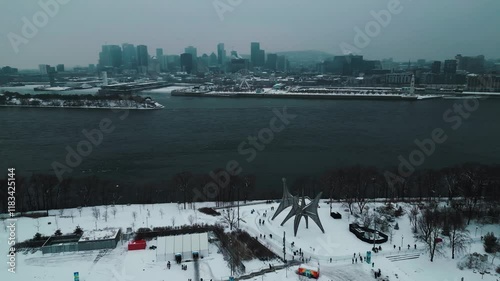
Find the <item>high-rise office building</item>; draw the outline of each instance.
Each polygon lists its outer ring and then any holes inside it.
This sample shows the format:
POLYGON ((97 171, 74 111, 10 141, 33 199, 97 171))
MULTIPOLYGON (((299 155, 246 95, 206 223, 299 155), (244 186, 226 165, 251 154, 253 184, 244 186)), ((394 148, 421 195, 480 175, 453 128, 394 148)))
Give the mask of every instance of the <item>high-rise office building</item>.
POLYGON ((159 59, 163 56, 163 49, 161 48, 157 48, 156 51, 156 58, 159 59))
POLYGON ((260 49, 262 50, 259 50, 258 57, 258 62, 257 60, 258 66, 262 67, 265 66, 266 58, 265 60, 266 55, 264 50, 260 49))
POLYGON ((40 74, 48 74, 48 73, 50 66, 45 64, 40 64, 39 66, 39 70, 40 74))
POLYGON ((58 64, 56 67, 57 72, 63 72, 65 71, 65 67, 64 64, 58 64))
POLYGON ((431 66, 431 72, 434 74, 440 74, 441 70, 441 61, 434 61, 431 66))
POLYGON ((139 67, 144 66, 148 67, 149 56, 148 52, 147 47, 146 45, 138 45, 137 48, 137 63, 139 67))
POLYGON ((157 48, 156 51, 156 58, 159 65, 159 70, 162 72, 167 70, 167 59, 165 55, 164 57, 164 53, 162 48, 157 48))
POLYGON ((193 57, 191 53, 184 53, 180 55, 181 71, 186 72, 189 74, 192 72, 193 68, 193 57))
POLYGON ((267 69, 275 71, 277 68, 278 55, 276 54, 268 54, 267 57, 266 67, 267 69))
POLYGON ((446 74, 456 74, 457 68, 457 61, 455 60, 445 60, 444 65, 443 72, 446 74))
POLYGON ((126 43, 122 44, 122 60, 123 66, 127 69, 135 69, 137 66, 137 52, 136 47, 132 44, 131 44, 126 43))
POLYGON ((189 46, 185 48, 185 53, 188 53, 192 55, 193 60, 194 60, 198 57, 197 54, 197 48, 196 48, 192 46, 189 46))
POLYGON ((217 55, 213 52, 212 52, 209 57, 209 66, 216 66, 218 63, 217 55))
POLYGON ((277 61, 277 69, 278 71, 287 72, 289 68, 289 63, 285 56, 281 55, 283 56, 278 56, 277 61))
POLYGON ((218 64, 220 65, 224 65, 226 61, 226 51, 224 45, 224 43, 219 43, 217 46, 217 52, 218 64))
POLYGON ((196 48, 192 46, 189 46, 185 48, 185 53, 191 54, 192 58, 192 69, 193 71, 197 71, 197 62, 198 58, 197 53, 197 48, 196 48))
POLYGON ((257 67, 261 65, 259 65, 260 51, 260 43, 258 42, 251 42, 251 62, 254 67, 257 67))
POLYGON ((466 71, 472 73, 484 73, 485 67, 485 57, 482 55, 474 57, 467 56, 463 56, 460 54, 455 57, 457 61, 457 69, 460 70, 466 71))
POLYGON ((102 48, 101 52, 99 54, 99 66, 102 67, 113 67, 118 68, 122 66, 122 50, 120 46, 116 45, 103 45, 102 48))

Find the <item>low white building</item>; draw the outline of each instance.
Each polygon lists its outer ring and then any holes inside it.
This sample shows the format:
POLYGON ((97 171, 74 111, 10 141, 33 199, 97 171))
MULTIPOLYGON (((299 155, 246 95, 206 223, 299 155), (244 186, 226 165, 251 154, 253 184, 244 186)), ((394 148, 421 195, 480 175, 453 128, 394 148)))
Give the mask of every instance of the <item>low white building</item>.
POLYGON ((158 237, 157 240, 156 257, 157 261, 175 261, 175 255, 181 254, 182 260, 193 259, 193 256, 204 257, 208 255, 208 233, 199 233, 182 235, 172 236, 158 237))

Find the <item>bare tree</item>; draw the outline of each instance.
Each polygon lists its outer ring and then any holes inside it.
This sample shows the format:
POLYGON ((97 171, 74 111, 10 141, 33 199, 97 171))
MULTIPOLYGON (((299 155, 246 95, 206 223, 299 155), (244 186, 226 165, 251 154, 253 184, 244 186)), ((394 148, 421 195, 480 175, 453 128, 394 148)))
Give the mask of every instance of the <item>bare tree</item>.
POLYGON ((59 211, 59 215, 60 217, 64 215, 64 211, 66 211, 64 209, 60 209, 59 211))
POLYGON ((97 231, 97 222, 100 217, 100 212, 99 208, 95 207, 92 207, 92 215, 95 221, 95 227, 97 231))
POLYGON ((37 219, 35 224, 34 225, 37 229, 37 234, 39 232, 40 226, 40 221, 37 219))
POLYGON ((186 209, 187 197, 187 193, 189 189, 190 184, 192 180, 193 176, 190 172, 182 172, 175 175, 174 174, 173 180, 179 191, 183 192, 184 202, 184 209, 186 209))
POLYGON ((172 227, 175 227, 175 217, 174 216, 172 217, 171 218, 172 227))
POLYGON ((77 208, 79 213, 80 217, 82 216, 82 207, 79 207, 77 208))
POLYGON ((137 217, 137 212, 135 211, 132 212, 132 216, 134 220, 135 222, 137 217))
POLYGON ((442 171, 443 173, 443 179, 446 189, 447 187, 448 199, 450 203, 456 195, 460 180, 460 175, 455 167, 451 168, 447 168, 442 171))
POLYGON ((100 209, 97 207, 92 207, 92 217, 94 217, 94 219, 98 220, 100 217, 100 209))
POLYGON ((116 218, 117 210, 116 206, 115 208, 114 206, 111 210, 112 216, 113 214, 114 220, 116 218))
POLYGON ((415 233, 415 235, 418 231, 418 217, 420 213, 420 211, 418 205, 414 204, 413 204, 408 215, 412 229, 413 233, 415 233))
POLYGON ((72 223, 74 223, 74 212, 72 209, 69 213, 72 220, 72 223))
POLYGON ((231 231, 236 224, 237 222, 237 216, 235 210, 231 208, 232 209, 225 209, 222 213, 222 222, 230 227, 230 229, 231 231))
POLYGON ((105 221, 106 222, 107 222, 108 216, 108 210, 106 209, 103 214, 103 218, 105 221))
POLYGON ((455 210, 448 210, 449 222, 450 231, 449 236, 450 242, 450 246, 452 253, 452 259, 454 259, 456 253, 459 254, 466 251, 467 247, 470 243, 470 239, 469 232, 465 227, 465 221, 462 215, 462 213, 455 210))
POLYGON ((164 215, 164 210, 160 208, 159 212, 161 217, 162 220, 164 215))
POLYGON ((462 179, 460 187, 460 191, 465 201, 465 206, 467 210, 468 216, 467 224, 469 225, 475 210, 478 201, 482 195, 483 191, 483 187, 485 178, 481 167, 471 167, 465 166, 462 171, 462 179))
POLYGON ((437 249, 438 239, 440 235, 441 231, 441 226, 440 217, 441 215, 435 206, 434 208, 425 209, 421 215, 418 220, 418 227, 420 231, 418 238, 421 241, 425 244, 430 255, 430 261, 433 262, 437 249))

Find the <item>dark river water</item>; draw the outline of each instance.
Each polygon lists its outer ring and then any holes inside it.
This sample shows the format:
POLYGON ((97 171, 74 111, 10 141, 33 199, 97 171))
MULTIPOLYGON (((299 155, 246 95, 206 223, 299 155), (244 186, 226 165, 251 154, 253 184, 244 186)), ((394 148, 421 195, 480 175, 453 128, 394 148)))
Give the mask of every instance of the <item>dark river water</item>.
POLYGON ((257 175, 257 188, 280 188, 281 177, 296 178, 303 175, 317 175, 329 168, 357 164, 377 166, 381 168, 399 165, 398 155, 407 159, 410 153, 417 148, 414 141, 430 138, 434 129, 441 128, 448 138, 445 142, 437 145, 434 153, 427 157, 421 167, 442 167, 472 161, 487 164, 500 163, 500 99, 481 100, 477 109, 468 116, 450 112, 455 104, 462 105, 465 100, 386 101, 277 99, 172 97, 165 93, 149 93, 153 98, 165 106, 165 110, 147 111, 130 111, 128 116, 121 120, 123 113, 110 110, 15 108, 0 108, 0 167, 6 176, 8 167, 15 167, 18 173, 53 173, 52 163, 66 164, 67 146, 76 149, 78 142, 87 139, 81 131, 98 129, 102 118, 110 118, 114 130, 110 133, 103 133, 103 138, 71 173, 67 172, 63 176, 78 176, 91 174, 126 182, 157 182, 168 179, 180 170, 203 174, 225 165, 232 160, 238 161, 244 173, 252 173, 257 175), (288 114, 297 115, 264 145, 260 143, 254 154, 248 142, 248 137, 268 133, 271 120, 276 119, 274 125, 279 127, 283 124, 272 110, 283 111, 285 106, 288 114), (245 153, 239 153, 239 145, 245 153))

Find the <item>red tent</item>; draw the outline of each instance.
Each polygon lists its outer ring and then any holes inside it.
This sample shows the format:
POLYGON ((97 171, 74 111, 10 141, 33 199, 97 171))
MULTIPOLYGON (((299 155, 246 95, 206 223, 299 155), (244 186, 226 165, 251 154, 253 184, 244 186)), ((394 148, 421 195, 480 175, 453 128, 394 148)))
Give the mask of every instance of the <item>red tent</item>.
POLYGON ((138 240, 134 241, 130 241, 128 244, 128 250, 142 250, 146 248, 146 241, 144 240, 138 240))

